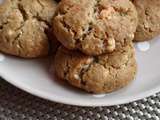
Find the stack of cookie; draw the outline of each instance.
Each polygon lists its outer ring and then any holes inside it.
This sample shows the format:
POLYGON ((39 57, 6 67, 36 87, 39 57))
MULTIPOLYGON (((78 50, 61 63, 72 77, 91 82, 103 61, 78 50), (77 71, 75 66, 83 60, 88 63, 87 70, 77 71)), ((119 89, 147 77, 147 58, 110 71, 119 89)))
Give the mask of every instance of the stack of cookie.
POLYGON ((69 83, 74 86, 93 93, 108 93, 119 89, 129 84, 135 77, 137 69, 137 66, 135 58, 135 52, 133 44, 133 40, 139 42, 152 39, 154 37, 160 34, 160 0, 62 0, 58 3, 53 0, 3 0, 5 1, 0 6, 0 51, 10 55, 25 58, 36 58, 48 56, 50 52, 55 56, 52 62, 55 70, 55 74, 60 78, 67 81, 69 83))
POLYGON ((55 58, 53 63, 55 68, 55 72, 58 77, 66 81, 72 85, 88 92, 95 93, 106 93, 114 91, 119 89, 127 85, 134 79, 136 74, 137 68, 135 57, 135 51, 133 45, 133 41, 141 42, 142 41, 149 40, 154 37, 160 34, 160 0, 131 0, 133 1, 125 0, 61 0, 58 6, 56 14, 53 21, 54 34, 58 40, 62 44, 57 51, 55 58))
POLYGON ((121 88, 125 86, 134 79, 136 73, 137 67, 135 57, 135 53, 132 41, 134 39, 134 35, 138 22, 137 12, 134 5, 128 0, 62 0, 59 4, 53 22, 54 33, 59 42, 62 44, 59 48, 57 52, 55 57, 54 62, 55 71, 58 77, 67 81, 72 85, 85 90, 89 92, 96 93, 105 93, 114 91, 121 88))

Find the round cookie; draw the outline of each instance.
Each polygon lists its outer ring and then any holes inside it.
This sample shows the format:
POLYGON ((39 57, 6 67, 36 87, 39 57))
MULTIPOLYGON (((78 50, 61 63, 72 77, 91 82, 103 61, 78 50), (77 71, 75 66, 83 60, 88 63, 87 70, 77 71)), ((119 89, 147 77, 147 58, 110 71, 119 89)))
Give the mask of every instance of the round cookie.
POLYGON ((106 93, 114 91, 126 86, 129 83, 134 79, 136 72, 137 67, 135 57, 134 47, 133 47, 132 43, 128 43, 130 44, 124 46, 120 49, 113 52, 114 53, 105 54, 100 56, 96 56, 94 57, 85 55, 77 51, 70 51, 62 47, 59 48, 56 54, 53 65, 55 69, 55 72, 58 77, 67 81, 72 85, 79 88, 83 89, 89 92, 96 93, 106 93))
POLYGON ((8 54, 26 58, 32 58, 44 56, 48 55, 49 49, 49 40, 47 34, 52 25, 51 26, 52 19, 54 15, 57 4, 54 0, 5 0, 0 6, 0 51, 1 51, 8 54))
POLYGON ((137 30, 135 34, 135 41, 144 41, 149 40, 160 34, 160 0, 133 0, 133 2, 136 7, 138 13, 139 19, 139 24, 137 28, 137 30))
POLYGON ((126 42, 124 41, 129 41, 133 40, 134 36, 134 32, 136 31, 137 22, 138 22, 137 16, 137 12, 133 4, 128 0, 62 0, 59 4, 54 20, 53 24, 54 28, 54 32, 57 38, 66 48, 71 49, 77 49, 88 55, 99 55, 103 53, 106 53, 111 52, 115 49, 117 44, 123 44, 126 42))

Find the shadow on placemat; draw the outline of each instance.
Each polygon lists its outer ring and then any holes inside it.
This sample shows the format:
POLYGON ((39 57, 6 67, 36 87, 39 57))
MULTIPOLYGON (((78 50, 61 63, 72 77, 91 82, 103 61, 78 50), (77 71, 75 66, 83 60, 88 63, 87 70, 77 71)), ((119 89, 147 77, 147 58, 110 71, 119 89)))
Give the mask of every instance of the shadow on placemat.
POLYGON ((29 94, 18 89, 1 79, 0 80, 0 120, 63 120, 61 119, 68 120, 101 120, 124 119, 128 120, 139 119, 153 119, 158 120, 160 117, 160 94, 155 95, 146 99, 136 102, 134 102, 130 104, 117 106, 107 107, 94 107, 92 108, 80 107, 65 105, 52 102, 38 98, 29 94))

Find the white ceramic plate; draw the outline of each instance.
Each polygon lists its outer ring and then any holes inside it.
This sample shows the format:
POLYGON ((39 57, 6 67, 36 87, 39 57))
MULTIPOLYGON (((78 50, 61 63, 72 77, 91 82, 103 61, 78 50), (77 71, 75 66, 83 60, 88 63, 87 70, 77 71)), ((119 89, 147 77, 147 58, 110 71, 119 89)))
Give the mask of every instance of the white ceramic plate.
POLYGON ((90 94, 84 92, 69 86, 65 83, 61 83, 56 80, 53 75, 49 74, 49 60, 27 60, 10 57, 2 54, 0 56, 0 75, 9 82, 14 85, 21 89, 26 91, 32 94, 48 100, 68 104, 82 106, 107 106, 127 103, 149 96, 156 93, 160 91, 160 37, 148 42, 139 43, 135 45, 138 64, 138 73, 136 79, 129 85, 125 88, 113 93, 107 94, 96 95, 90 94))

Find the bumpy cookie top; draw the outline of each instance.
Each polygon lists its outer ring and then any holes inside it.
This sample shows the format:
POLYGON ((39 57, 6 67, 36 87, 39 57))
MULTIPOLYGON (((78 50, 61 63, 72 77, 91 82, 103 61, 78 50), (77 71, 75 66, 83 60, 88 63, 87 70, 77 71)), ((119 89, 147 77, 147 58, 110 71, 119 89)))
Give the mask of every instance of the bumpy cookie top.
POLYGON ((47 31, 48 29, 51 25, 51 20, 54 15, 56 7, 56 3, 52 0, 5 0, 0 6, 0 51, 2 51, 9 54, 18 56, 23 57, 30 58, 43 56, 48 54, 49 47, 47 35, 47 31))
POLYGON ((136 71, 136 63, 134 49, 132 43, 129 43, 121 48, 121 49, 117 50, 112 53, 99 56, 95 57, 88 56, 76 51, 70 51, 62 47, 59 48, 55 57, 54 64, 56 74, 62 79, 63 79, 67 80, 70 84, 79 88, 81 88, 89 92, 98 93, 112 92, 127 85, 130 81, 134 79, 136 71))
POLYGON ((54 26, 54 32, 57 38, 63 45, 69 49, 78 49, 85 53, 85 54, 92 55, 100 55, 100 54, 113 51, 115 49, 116 45, 123 44, 127 40, 131 40, 133 39, 137 24, 137 13, 133 4, 128 0, 62 0, 59 5, 58 8, 53 24, 54 26))
POLYGON ((135 36, 135 40, 138 41, 142 41, 149 40, 156 36, 160 34, 160 0, 133 0, 133 2, 135 5, 138 12, 139 18, 139 24, 137 28, 137 30, 135 36))

